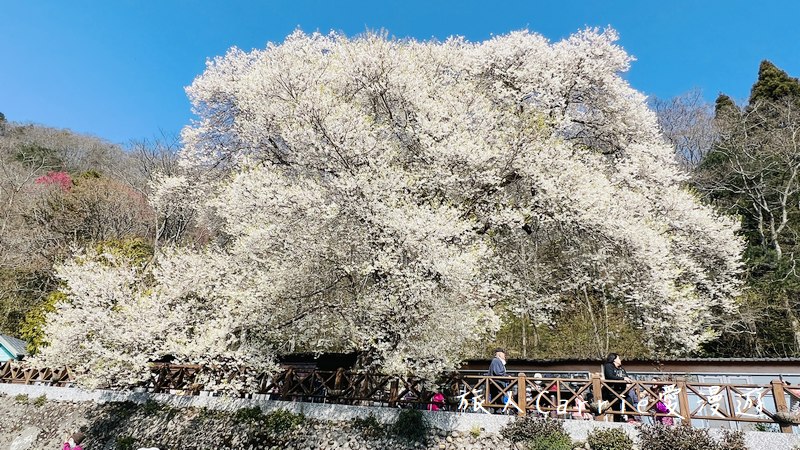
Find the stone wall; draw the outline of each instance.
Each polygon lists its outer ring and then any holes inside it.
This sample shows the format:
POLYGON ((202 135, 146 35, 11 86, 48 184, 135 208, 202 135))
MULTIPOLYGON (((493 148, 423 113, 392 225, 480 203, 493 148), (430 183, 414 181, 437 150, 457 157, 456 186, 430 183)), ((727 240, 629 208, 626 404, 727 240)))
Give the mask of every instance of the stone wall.
MULTIPOLYGON (((495 433, 482 432, 477 436, 456 431, 434 430, 423 443, 410 442, 399 436, 374 432, 349 420, 306 419, 302 424, 287 431, 266 422, 263 415, 257 417, 232 411, 227 408, 213 409, 207 407, 189 406, 177 407, 151 400, 141 403, 127 401, 99 403, 95 402, 48 401, 41 397, 0 394, 0 448, 10 448, 14 450, 57 449, 71 431, 82 430, 88 438, 84 442, 86 450, 133 450, 141 448, 178 449, 295 449, 299 450, 330 449, 366 450, 371 449, 507 449, 515 447, 495 433)), ((379 413, 385 409, 369 408, 373 412, 379 413)), ((314 410, 329 415, 331 411, 314 410)), ((231 406, 236 402, 224 402, 231 406)))
MULTIPOLYGON (((17 450, 58 448, 68 433, 78 429, 86 430, 86 450, 114 449, 127 450, 149 447, 162 449, 333 449, 392 449, 417 448, 440 449, 510 449, 516 447, 497 433, 513 417, 496 415, 425 412, 425 416, 434 429, 423 443, 410 443, 400 437, 379 433, 358 426, 352 419, 365 419, 372 416, 376 422, 387 424, 396 421, 399 410, 390 408, 375 408, 327 404, 196 396, 187 397, 162 394, 127 393, 5 384, 0 384, 0 447, 17 450), (282 410, 303 414, 309 420, 288 432, 278 431, 262 418, 241 413, 247 409, 268 412, 282 410)), ((751 450, 789 450, 800 443, 798 436, 775 433, 747 433, 747 441, 751 450)), ((585 441, 588 431, 600 427, 620 427, 635 439, 637 431, 630 425, 588 421, 565 421, 565 427, 575 441, 585 441)))

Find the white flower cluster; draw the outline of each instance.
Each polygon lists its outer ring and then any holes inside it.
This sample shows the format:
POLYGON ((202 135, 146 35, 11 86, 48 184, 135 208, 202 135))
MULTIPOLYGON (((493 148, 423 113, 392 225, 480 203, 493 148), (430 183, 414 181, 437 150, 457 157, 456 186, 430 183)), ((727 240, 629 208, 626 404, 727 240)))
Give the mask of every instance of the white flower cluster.
POLYGON ((373 33, 356 38, 295 32, 284 43, 248 53, 235 49, 214 60, 187 90, 199 119, 183 131, 185 179, 162 180, 154 201, 164 208, 191 208, 215 227, 220 241, 201 251, 164 249, 151 273, 134 283, 122 279, 128 268, 66 265, 62 271, 71 300, 52 317, 44 359, 53 360, 71 344, 80 347, 72 361, 92 360, 93 375, 129 367, 133 373, 147 357, 168 353, 186 362, 222 358, 254 367, 270 367, 276 352, 362 350, 385 371, 427 375, 451 368, 499 327, 498 304, 543 317, 581 293, 607 296, 625 307, 657 342, 681 352, 694 350, 708 335, 716 313, 729 309, 737 289, 742 246, 734 220, 720 216, 681 186, 685 178, 659 134, 654 115, 620 75, 631 61, 610 31, 585 30, 557 44, 523 30, 476 44, 455 37, 442 43, 393 40, 373 33), (76 319, 71 310, 80 308, 84 323, 61 327, 57 322, 76 319), (111 314, 104 307, 117 298, 111 314))

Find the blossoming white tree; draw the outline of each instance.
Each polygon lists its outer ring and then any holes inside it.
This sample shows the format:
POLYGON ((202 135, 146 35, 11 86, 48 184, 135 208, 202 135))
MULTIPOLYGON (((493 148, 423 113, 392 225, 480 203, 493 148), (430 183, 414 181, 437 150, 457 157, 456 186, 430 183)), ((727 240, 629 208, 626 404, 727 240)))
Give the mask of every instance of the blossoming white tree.
POLYGON ((541 316, 576 298, 598 296, 621 305, 644 328, 651 345, 677 352, 691 351, 709 336, 715 313, 732 308, 742 247, 734 221, 718 215, 681 186, 684 176, 657 130, 656 117, 620 75, 631 60, 617 44, 614 31, 586 30, 555 44, 525 30, 473 44, 456 37, 441 43, 394 40, 374 33, 355 38, 295 32, 284 43, 248 53, 235 49, 209 62, 206 71, 187 90, 199 119, 184 130, 181 162, 187 176, 162 180, 151 200, 158 210, 195 210, 217 238, 204 249, 164 248, 150 268, 136 271, 125 265, 90 264, 102 257, 88 254, 60 270, 71 301, 61 304, 48 323, 50 344, 39 361, 52 364, 93 359, 92 375, 122 380, 149 358, 168 353, 185 362, 232 361, 256 368, 269 368, 276 354, 291 351, 364 350, 367 362, 390 372, 434 373, 454 365, 500 326, 495 309, 501 305, 541 316))

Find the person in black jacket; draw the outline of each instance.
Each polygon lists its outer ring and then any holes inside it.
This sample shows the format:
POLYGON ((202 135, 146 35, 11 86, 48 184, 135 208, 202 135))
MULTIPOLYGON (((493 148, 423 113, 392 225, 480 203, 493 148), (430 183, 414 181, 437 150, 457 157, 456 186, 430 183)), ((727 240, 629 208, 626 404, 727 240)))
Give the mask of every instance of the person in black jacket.
MULTIPOLYGON (((623 367, 621 357, 616 353, 610 353, 606 358, 603 368, 604 376, 605 380, 624 381, 631 383, 632 381, 623 367)), ((622 410, 623 404, 623 400, 619 399, 614 393, 618 394, 623 398, 627 397, 623 394, 627 387, 627 383, 614 383, 609 385, 611 389, 604 387, 603 392, 603 400, 610 403, 617 399, 619 406, 614 409, 622 410)), ((613 415, 614 422, 624 422, 623 415, 613 415)))
MULTIPOLYGON (((507 376, 505 365, 506 365, 506 355, 505 350, 501 348, 497 348, 494 353, 494 357, 491 361, 487 375, 494 377, 498 376, 503 377, 507 376)), ((491 386, 494 382, 504 390, 507 385, 506 381, 496 380, 493 382, 489 382, 489 388, 488 388, 486 401, 491 403, 493 399, 498 402, 504 402, 502 397, 495 399, 493 397, 500 395, 500 390, 491 386)))
POLYGON ((488 376, 506 376, 506 371, 505 367, 506 363, 506 355, 504 349, 500 348, 495 349, 494 357, 491 362, 489 367, 488 376))

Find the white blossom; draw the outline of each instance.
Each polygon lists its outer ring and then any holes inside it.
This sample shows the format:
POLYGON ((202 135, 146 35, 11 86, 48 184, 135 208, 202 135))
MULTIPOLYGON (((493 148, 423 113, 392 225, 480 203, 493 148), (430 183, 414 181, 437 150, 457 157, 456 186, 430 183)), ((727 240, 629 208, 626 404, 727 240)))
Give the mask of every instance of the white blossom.
POLYGON ((454 37, 441 43, 390 39, 373 33, 351 39, 338 35, 293 33, 283 43, 247 53, 235 48, 210 63, 187 91, 199 118, 184 130, 181 163, 189 176, 161 181, 153 202, 165 208, 191 208, 206 218, 221 238, 203 250, 163 249, 149 275, 132 282, 123 276, 126 267, 85 267, 78 272, 70 262, 61 270, 71 299, 52 319, 45 359, 55 361, 62 341, 93 346, 89 355, 95 363, 135 369, 151 355, 170 353, 187 362, 225 360, 260 368, 270 368, 276 354, 294 351, 362 350, 386 371, 431 374, 453 367, 499 329, 498 306, 543 317, 584 292, 601 293, 618 302, 662 344, 677 352, 693 351, 707 338, 718 312, 731 309, 739 284, 741 243, 734 220, 719 215, 683 187, 684 175, 658 133, 655 115, 646 108, 644 96, 630 88, 620 75, 632 60, 616 43, 615 31, 586 30, 556 44, 524 30, 476 44, 454 37), (121 336, 92 340, 54 325, 72 313, 70 308, 81 308, 91 326, 94 335, 121 336), (135 311, 140 319, 126 325, 122 313, 100 318, 102 305, 124 296, 125 311, 135 311))

